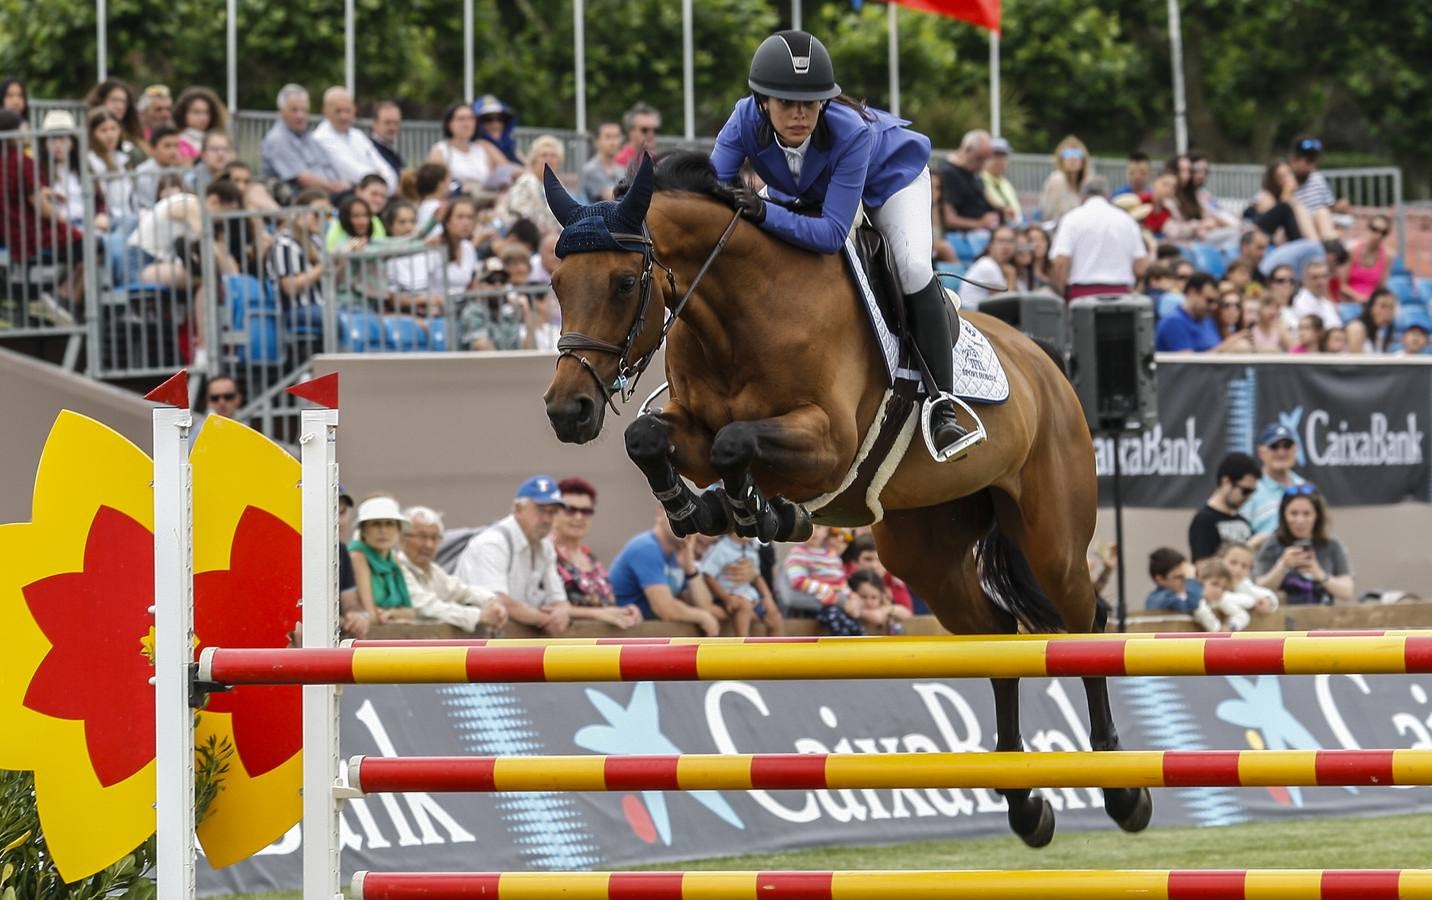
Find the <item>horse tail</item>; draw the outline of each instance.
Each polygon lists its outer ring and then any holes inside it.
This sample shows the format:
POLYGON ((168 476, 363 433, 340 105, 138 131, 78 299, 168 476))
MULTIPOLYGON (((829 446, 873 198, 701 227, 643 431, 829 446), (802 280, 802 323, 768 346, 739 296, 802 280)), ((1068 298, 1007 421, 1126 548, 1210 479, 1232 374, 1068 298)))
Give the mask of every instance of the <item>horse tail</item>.
POLYGON ((997 521, 977 544, 976 557, 981 587, 987 598, 997 607, 1012 616, 1025 631, 1033 633, 1065 631, 1067 627, 1058 610, 1041 588, 1025 556, 1016 543, 1002 531, 997 521))

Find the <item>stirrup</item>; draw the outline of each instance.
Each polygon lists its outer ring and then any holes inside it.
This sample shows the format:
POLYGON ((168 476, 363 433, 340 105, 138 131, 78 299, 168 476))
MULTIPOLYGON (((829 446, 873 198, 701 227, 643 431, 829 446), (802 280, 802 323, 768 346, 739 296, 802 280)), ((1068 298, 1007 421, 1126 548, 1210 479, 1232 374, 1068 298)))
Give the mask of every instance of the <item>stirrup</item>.
POLYGON ((957 396, 947 393, 941 393, 938 397, 926 399, 922 405, 921 418, 921 430, 927 449, 934 460, 941 463, 961 457, 974 447, 986 440, 987 433, 981 419, 970 406, 957 396), (948 448, 940 451, 935 447, 932 432, 932 418, 936 405, 949 402, 967 413, 974 423, 974 428, 948 448))

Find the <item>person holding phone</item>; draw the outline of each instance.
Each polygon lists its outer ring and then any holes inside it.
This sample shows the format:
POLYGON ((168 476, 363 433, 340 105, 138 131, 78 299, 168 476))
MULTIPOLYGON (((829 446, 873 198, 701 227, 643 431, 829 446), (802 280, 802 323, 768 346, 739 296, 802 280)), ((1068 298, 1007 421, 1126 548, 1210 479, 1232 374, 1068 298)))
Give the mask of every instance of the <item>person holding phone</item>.
POLYGON ((1279 508, 1278 525, 1272 536, 1261 546, 1255 561, 1255 581, 1259 586, 1282 592, 1288 604, 1314 604, 1329 605, 1354 601, 1355 589, 1351 563, 1345 548, 1338 539, 1328 534, 1328 517, 1325 500, 1313 485, 1305 483, 1287 487, 1279 508))

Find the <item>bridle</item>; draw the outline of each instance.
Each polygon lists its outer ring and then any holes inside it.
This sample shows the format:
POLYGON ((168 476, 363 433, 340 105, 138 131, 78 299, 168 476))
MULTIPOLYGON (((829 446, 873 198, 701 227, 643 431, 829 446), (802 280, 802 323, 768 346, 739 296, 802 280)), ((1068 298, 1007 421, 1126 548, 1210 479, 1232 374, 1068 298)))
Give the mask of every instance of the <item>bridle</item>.
POLYGON ((677 288, 674 270, 656 257, 648 225, 643 220, 641 234, 615 233, 611 236, 622 245, 637 244, 643 257, 643 269, 639 280, 640 290, 637 313, 623 343, 619 345, 577 332, 562 333, 557 343, 558 359, 570 356, 580 363, 595 381, 608 406, 619 416, 621 412, 611 398, 620 394, 623 405, 635 394, 637 383, 710 268, 729 242, 741 217, 737 210, 700 268, 685 293, 673 308, 652 348, 631 363, 628 358, 643 330, 653 292, 654 268, 659 267, 665 271, 669 293, 675 295, 677 288), (590 350, 615 355, 618 360, 617 374, 610 385, 605 382, 582 351, 590 350))

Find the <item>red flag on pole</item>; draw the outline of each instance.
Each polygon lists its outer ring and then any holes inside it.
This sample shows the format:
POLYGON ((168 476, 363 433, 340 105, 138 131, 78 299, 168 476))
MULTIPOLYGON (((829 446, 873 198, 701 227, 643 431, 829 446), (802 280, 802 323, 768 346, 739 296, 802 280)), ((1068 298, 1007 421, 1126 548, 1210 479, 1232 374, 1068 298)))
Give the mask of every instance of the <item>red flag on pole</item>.
POLYGON ((1001 0, 889 0, 907 7, 959 19, 990 30, 999 31, 1001 18, 1001 0))

